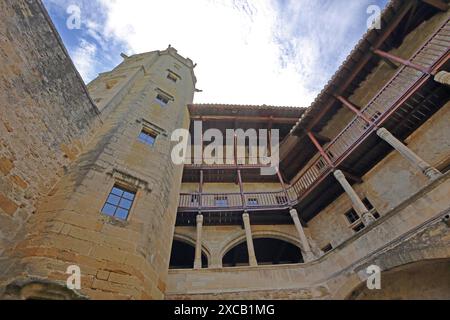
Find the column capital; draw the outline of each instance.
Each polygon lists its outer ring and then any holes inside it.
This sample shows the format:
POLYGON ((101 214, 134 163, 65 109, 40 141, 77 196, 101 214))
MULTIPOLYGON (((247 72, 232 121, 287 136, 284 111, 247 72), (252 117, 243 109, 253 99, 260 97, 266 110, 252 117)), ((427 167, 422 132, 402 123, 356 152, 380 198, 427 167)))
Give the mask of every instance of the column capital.
POLYGON ((445 84, 450 86, 450 72, 445 71, 441 71, 437 73, 434 78, 435 81, 440 83, 445 84))
POLYGON ((443 175, 438 170, 433 167, 400 141, 385 128, 380 128, 377 132, 378 136, 385 141, 401 154, 401 155, 413 165, 419 169, 426 176, 431 180, 433 180, 443 175))
POLYGON ((196 220, 197 224, 202 223, 203 223, 204 218, 202 214, 198 214, 196 217, 196 220))
POLYGON ((249 217, 250 217, 248 212, 244 212, 242 215, 243 219, 249 219, 249 217))
POLYGON ((297 217, 298 219, 298 213, 296 209, 291 209, 290 212, 291 217, 293 218, 297 217))
POLYGON ((376 132, 379 137, 384 138, 392 136, 392 134, 385 128, 379 128, 376 132))
POLYGON ((345 175, 344 174, 341 170, 335 170, 333 173, 336 178, 336 179, 341 180, 346 179, 345 175))

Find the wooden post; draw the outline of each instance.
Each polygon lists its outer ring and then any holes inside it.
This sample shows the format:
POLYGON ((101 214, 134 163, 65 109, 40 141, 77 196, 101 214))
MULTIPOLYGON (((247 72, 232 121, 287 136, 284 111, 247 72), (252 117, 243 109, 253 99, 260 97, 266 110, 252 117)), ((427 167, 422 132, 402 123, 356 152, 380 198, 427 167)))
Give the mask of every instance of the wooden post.
POLYGON ((244 209, 245 210, 247 206, 245 199, 245 197, 243 187, 241 172, 242 171, 238 169, 237 171, 239 184, 240 190, 241 199, 242 205, 244 209))
POLYGON ((200 170, 200 174, 199 191, 199 210, 201 213, 202 205, 202 198, 203 188, 204 178, 204 174, 203 170, 200 170))
POLYGON ((328 155, 317 140, 312 133, 313 132, 308 131, 307 134, 310 139, 316 147, 321 155, 328 163, 333 169, 335 166, 334 164, 328 155))
POLYGON ((280 172, 278 167, 276 167, 276 171, 278 178, 283 190, 288 204, 290 204, 290 201, 288 193, 285 185, 284 180, 280 172))
POLYGON ((345 106, 353 112, 359 117, 371 125, 374 125, 373 121, 365 116, 361 111, 357 108, 349 101, 343 97, 341 96, 336 96, 334 97, 338 100, 345 106))
POLYGON ((378 55, 384 58, 386 58, 392 61, 397 62, 403 65, 414 69, 424 73, 427 74, 431 74, 431 70, 422 66, 405 59, 399 57, 387 52, 385 52, 379 49, 374 49, 373 52, 378 55))

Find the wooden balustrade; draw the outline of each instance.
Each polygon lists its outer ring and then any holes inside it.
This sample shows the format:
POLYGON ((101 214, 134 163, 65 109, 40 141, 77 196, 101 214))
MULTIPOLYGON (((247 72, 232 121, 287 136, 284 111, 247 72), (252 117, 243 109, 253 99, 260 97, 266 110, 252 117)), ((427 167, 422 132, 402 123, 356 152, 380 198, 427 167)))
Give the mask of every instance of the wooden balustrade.
MULTIPOLYGON (((350 122, 324 149, 335 167, 339 164, 350 154, 352 150, 375 130, 377 124, 381 123, 403 104, 405 100, 413 93, 415 88, 421 85, 431 75, 415 70, 408 66, 401 66, 395 74, 361 111, 366 119, 370 119, 373 123, 369 123, 356 115, 350 122)), ((278 208, 282 209, 295 204, 324 177, 330 173, 333 169, 322 156, 318 156, 316 160, 300 174, 296 181, 284 191, 270 192, 244 193, 244 198, 247 203, 243 205, 240 193, 218 194, 202 194, 202 209, 207 210, 228 209, 247 209, 251 210, 260 209, 278 208)), ((448 60, 450 52, 450 23, 448 19, 445 24, 414 54, 410 61, 432 70, 437 66, 448 60)), ((181 194, 179 211, 191 211, 199 208, 198 194, 181 194)))

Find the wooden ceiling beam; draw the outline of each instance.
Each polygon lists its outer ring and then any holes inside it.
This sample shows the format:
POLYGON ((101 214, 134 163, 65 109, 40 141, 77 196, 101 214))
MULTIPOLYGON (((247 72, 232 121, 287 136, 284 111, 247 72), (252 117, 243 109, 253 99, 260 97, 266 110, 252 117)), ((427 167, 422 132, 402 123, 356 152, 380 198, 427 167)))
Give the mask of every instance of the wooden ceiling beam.
POLYGON ((298 122, 299 117, 288 117, 254 116, 222 116, 219 115, 215 116, 191 116, 191 120, 198 120, 202 119, 204 121, 235 121, 258 122, 265 122, 269 123, 271 122, 275 124, 294 124, 298 122))

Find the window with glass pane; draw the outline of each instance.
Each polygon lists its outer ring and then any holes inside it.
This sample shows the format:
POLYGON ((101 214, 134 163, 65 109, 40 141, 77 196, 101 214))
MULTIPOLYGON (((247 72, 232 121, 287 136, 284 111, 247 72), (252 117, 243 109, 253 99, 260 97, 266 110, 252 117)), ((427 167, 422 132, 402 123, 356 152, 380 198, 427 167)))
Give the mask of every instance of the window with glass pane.
POLYGON ((132 192, 121 187, 116 185, 113 188, 109 195, 103 208, 102 213, 108 216, 116 218, 122 220, 127 220, 128 216, 134 200, 135 196, 135 192, 132 192))
POLYGON ((220 196, 215 198, 215 206, 220 207, 227 207, 228 205, 228 198, 225 196, 220 196))
POLYGON ((351 210, 344 214, 351 225, 352 224, 359 220, 360 218, 358 214, 356 213, 354 209, 351 210))
POLYGON ((153 146, 155 142, 157 135, 147 130, 142 130, 138 137, 139 141, 140 141, 149 145, 153 146))

